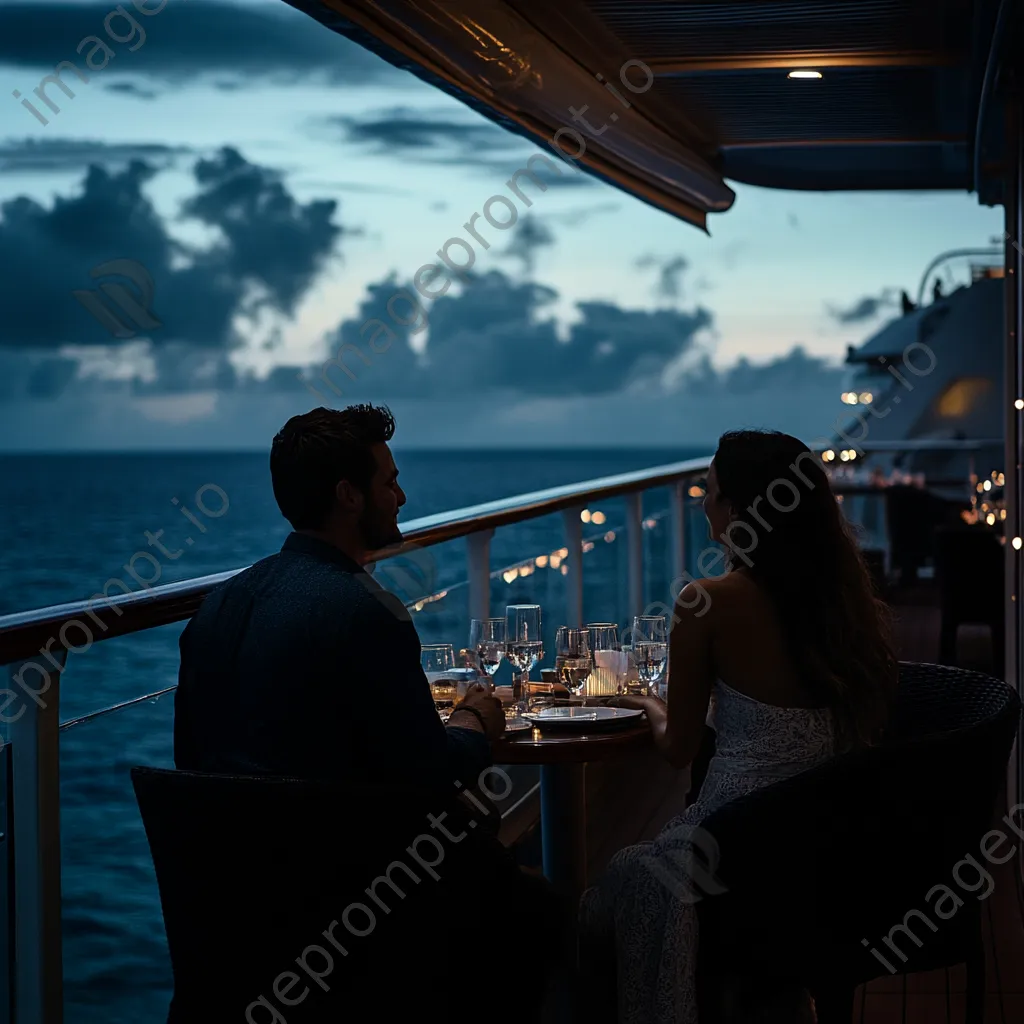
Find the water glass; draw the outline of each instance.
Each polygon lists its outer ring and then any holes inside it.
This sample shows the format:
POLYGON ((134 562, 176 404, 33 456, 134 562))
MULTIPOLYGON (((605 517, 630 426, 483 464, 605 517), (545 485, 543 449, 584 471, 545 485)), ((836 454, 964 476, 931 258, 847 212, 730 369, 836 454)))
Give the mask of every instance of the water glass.
POLYGON ((587 691, 589 696, 612 696, 623 692, 623 682, 626 672, 626 657, 621 648, 618 627, 615 623, 588 623, 585 628, 589 636, 594 668, 587 685, 587 691))
POLYGON ((520 712, 527 711, 529 702, 529 672, 544 658, 540 605, 509 605, 506 610, 506 656, 516 672, 513 682, 513 697, 520 712))
POLYGON ((450 709, 458 699, 458 681, 455 675, 455 656, 452 644, 433 644, 421 646, 421 664, 431 689, 436 709, 440 711, 445 708, 450 709))
POLYGON ((469 642, 471 648, 475 649, 483 668, 492 679, 496 673, 505 654, 506 646, 506 620, 503 618, 471 619, 469 642))
POLYGON ((566 687, 572 697, 579 698, 585 694, 587 682, 593 671, 594 665, 590 647, 589 630, 561 626, 556 633, 556 655, 555 668, 559 682, 566 687))
POLYGON ((665 616, 636 616, 633 621, 633 653, 643 694, 658 693, 658 683, 665 672, 668 654, 667 625, 665 616))

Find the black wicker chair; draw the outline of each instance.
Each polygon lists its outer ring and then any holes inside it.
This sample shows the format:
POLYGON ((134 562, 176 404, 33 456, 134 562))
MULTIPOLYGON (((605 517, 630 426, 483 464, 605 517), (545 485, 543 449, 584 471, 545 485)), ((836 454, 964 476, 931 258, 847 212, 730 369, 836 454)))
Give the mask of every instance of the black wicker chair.
MULTIPOLYGON (((459 998, 446 1001, 446 1017, 453 1021, 476 1019, 485 996, 493 994, 493 977, 479 958, 498 934, 521 946, 533 930, 554 931, 559 922, 557 906, 543 881, 522 876, 494 837, 450 794, 408 786, 387 788, 133 768, 131 775, 156 870, 174 979, 168 1024, 218 1024, 232 1020, 269 1024, 334 1021, 347 1017, 395 1020, 421 1015, 426 999, 460 975, 459 998), (463 836, 454 843, 427 816, 432 814, 452 836, 463 836)), ((505 999, 493 1020, 528 1021, 537 993, 529 992, 521 1000, 505 999)))
POLYGON ((819 1024, 850 1024, 855 987, 888 974, 908 974, 966 963, 968 972, 967 1019, 970 1024, 983 1020, 985 973, 979 901, 962 889, 963 905, 947 919, 931 920, 926 894, 936 885, 956 886, 952 870, 968 853, 977 856, 1002 787, 1020 715, 1020 700, 1007 684, 982 674, 943 666, 902 663, 899 692, 887 742, 883 746, 838 757, 827 764, 730 803, 702 822, 720 846, 717 876, 729 891, 700 900, 699 968, 702 1024, 727 1020, 738 991, 789 985, 807 988, 816 999, 819 1024))

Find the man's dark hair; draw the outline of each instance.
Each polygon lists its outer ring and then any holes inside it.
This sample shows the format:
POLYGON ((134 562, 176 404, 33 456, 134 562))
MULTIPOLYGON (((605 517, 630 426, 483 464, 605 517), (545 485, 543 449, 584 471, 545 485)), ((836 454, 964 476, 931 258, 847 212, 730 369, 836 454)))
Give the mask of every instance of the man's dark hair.
POLYGON ((366 491, 376 470, 375 459, 370 445, 389 442, 395 432, 395 419, 388 408, 365 404, 352 406, 340 411, 321 407, 291 418, 274 438, 270 456, 270 468, 274 495, 281 512, 295 530, 324 528, 335 498, 335 490, 339 481, 346 480, 362 491, 366 491))

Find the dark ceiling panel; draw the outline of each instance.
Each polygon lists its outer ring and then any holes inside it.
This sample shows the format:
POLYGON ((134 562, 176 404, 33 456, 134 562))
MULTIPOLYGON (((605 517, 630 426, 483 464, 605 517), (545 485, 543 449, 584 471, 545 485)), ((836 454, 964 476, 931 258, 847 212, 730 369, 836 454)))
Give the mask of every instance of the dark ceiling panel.
MULTIPOLYGON (((954 125, 941 123, 934 99, 936 71, 925 68, 828 69, 821 80, 792 81, 780 70, 714 73, 658 79, 658 92, 688 111, 700 110, 720 144, 815 140, 897 140, 957 138, 964 130, 962 117, 954 125)), ((943 73, 956 74, 955 68, 943 73)))
POLYGON ((933 0, 847 0, 843 2, 817 2, 813 0, 748 0, 744 2, 683 2, 679 0, 586 0, 585 5, 639 58, 661 59, 711 57, 731 54, 766 55, 828 52, 837 55, 845 53, 923 51, 958 51, 970 43, 971 3, 967 0, 937 5, 933 0))

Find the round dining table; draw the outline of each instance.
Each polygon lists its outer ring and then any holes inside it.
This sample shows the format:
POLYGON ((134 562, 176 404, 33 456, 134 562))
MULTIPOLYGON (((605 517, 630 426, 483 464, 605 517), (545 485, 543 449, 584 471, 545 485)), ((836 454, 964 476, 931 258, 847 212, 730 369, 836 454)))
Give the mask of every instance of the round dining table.
POLYGON ((544 875, 555 885, 575 898, 582 893, 587 883, 587 851, 585 765, 589 762, 606 760, 643 750, 652 745, 651 730, 645 716, 638 725, 589 730, 560 727, 536 728, 505 734, 491 745, 495 764, 538 765, 540 770, 541 836, 544 875))

